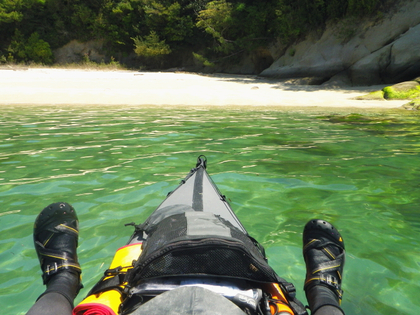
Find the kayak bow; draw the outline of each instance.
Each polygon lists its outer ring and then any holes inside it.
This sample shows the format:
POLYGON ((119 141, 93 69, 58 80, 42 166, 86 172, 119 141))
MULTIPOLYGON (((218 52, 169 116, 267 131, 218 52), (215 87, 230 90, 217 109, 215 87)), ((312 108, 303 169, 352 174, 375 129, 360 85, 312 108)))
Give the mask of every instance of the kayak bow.
POLYGON ((301 315, 306 314, 305 308, 294 296, 294 286, 278 276, 267 263, 263 248, 256 240, 249 236, 246 230, 232 210, 224 195, 222 195, 206 171, 207 159, 202 155, 198 157, 196 165, 182 181, 178 187, 167 195, 165 199, 147 219, 144 223, 137 226, 127 245, 119 249, 115 255, 110 267, 84 300, 73 311, 73 315, 88 315, 93 310, 102 315, 131 314, 150 314, 150 310, 154 308, 156 314, 168 313, 181 314, 186 313, 203 314, 244 314, 241 309, 246 309, 252 314, 297 314, 301 315), (192 305, 186 295, 194 295, 197 299, 192 305), (160 301, 167 301, 168 305, 162 306, 160 301))
MULTIPOLYGON (((207 160, 204 155, 200 155, 197 160, 197 164, 175 190, 169 193, 167 197, 150 216, 152 218, 157 217, 161 214, 166 217, 173 214, 173 211, 167 211, 174 207, 187 206, 191 207, 194 211, 199 211, 211 213, 220 216, 242 231, 243 233, 247 234, 245 229, 232 210, 224 195, 222 195, 213 181, 206 171, 207 164, 207 160)), ((160 217, 156 220, 160 221, 163 217, 160 217)))

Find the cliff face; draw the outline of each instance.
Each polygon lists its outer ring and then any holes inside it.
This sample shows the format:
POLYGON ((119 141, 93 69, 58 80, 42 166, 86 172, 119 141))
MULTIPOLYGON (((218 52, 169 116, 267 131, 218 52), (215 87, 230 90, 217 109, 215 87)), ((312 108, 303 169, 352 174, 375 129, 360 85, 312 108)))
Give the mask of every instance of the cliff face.
POLYGON ((399 7, 376 21, 357 21, 347 20, 328 26, 321 35, 311 34, 307 36, 305 40, 287 48, 284 54, 280 57, 268 68, 261 72, 261 76, 289 79, 299 84, 322 84, 334 86, 347 85, 368 85, 399 82, 412 79, 420 75, 420 0, 409 0, 400 2, 399 7))

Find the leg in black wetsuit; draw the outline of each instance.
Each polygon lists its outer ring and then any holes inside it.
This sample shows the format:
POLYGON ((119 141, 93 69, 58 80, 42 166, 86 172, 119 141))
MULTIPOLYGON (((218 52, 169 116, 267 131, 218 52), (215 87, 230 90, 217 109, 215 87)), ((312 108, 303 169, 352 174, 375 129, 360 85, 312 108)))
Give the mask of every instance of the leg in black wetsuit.
POLYGON ((303 253, 306 265, 307 273, 304 287, 308 303, 313 315, 345 315, 340 306, 343 292, 341 288, 342 277, 345 258, 344 242, 339 232, 329 223, 323 220, 311 220, 306 224, 303 234, 303 253))
POLYGON ((73 303, 80 285, 79 276, 66 271, 62 271, 51 278, 47 285, 47 289, 38 299, 28 312, 27 315, 72 315, 73 303))
POLYGON ((73 308, 73 302, 81 287, 80 275, 81 269, 78 263, 76 249, 78 245, 78 220, 74 209, 70 204, 60 202, 52 204, 42 210, 35 221, 34 230, 34 240, 35 246, 43 273, 42 278, 47 287, 46 291, 41 295, 29 311, 27 315, 71 315, 73 308))

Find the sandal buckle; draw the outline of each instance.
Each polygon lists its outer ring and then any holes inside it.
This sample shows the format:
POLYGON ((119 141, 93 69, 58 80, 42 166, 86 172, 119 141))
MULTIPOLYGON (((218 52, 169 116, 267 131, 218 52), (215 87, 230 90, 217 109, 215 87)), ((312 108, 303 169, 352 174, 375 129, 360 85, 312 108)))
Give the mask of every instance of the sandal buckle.
POLYGON ((45 272, 47 276, 48 276, 57 272, 58 270, 58 266, 56 262, 55 261, 53 265, 49 265, 45 266, 47 267, 45 272))
POLYGON ((342 292, 341 287, 337 278, 329 274, 320 274, 319 277, 319 281, 331 286, 335 288, 338 292, 342 292))

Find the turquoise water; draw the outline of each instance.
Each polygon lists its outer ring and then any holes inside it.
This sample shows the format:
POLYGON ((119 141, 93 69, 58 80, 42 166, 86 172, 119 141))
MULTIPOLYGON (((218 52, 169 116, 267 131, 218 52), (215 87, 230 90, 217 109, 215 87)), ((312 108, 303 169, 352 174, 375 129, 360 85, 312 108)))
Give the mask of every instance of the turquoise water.
POLYGON ((310 218, 323 218, 331 221, 341 231, 346 243, 347 259, 344 277, 344 297, 342 305, 347 314, 420 314, 420 254, 419 249, 420 213, 420 186, 419 182, 420 130, 419 113, 405 111, 365 112, 358 115, 346 111, 296 110, 285 111, 265 108, 191 109, 179 108, 71 107, 64 109, 46 107, 4 107, 0 119, 0 303, 4 314, 24 314, 43 290, 38 262, 32 243, 32 223, 41 209, 52 202, 67 201, 77 209, 80 221, 79 259, 83 268, 84 287, 76 302, 81 300, 109 264, 116 249, 125 244, 133 229, 124 223, 143 221, 188 172, 200 154, 207 155, 209 172, 222 192, 227 195, 234 210, 248 231, 266 247, 270 263, 279 274, 295 283, 300 298, 304 301, 303 286, 305 268, 301 254, 301 230, 310 218))

